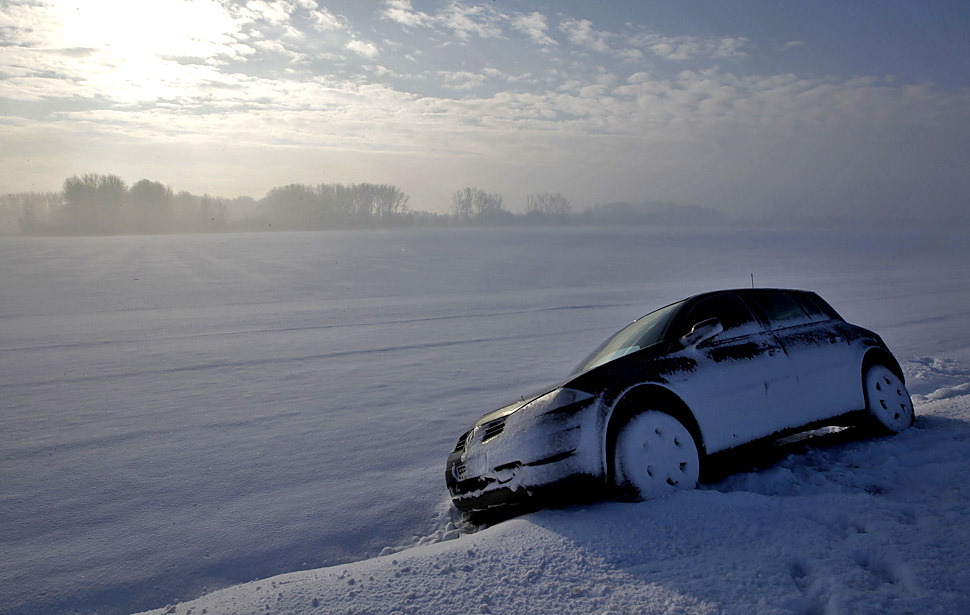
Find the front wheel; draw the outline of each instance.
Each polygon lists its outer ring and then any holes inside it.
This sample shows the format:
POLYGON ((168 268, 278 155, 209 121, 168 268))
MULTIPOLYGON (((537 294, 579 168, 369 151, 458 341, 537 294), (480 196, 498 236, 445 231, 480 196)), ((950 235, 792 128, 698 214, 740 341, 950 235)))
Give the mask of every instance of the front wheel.
POLYGON ((887 367, 878 364, 870 367, 864 377, 864 386, 866 406, 871 422, 877 429, 885 433, 899 433, 912 425, 915 419, 913 405, 909 394, 902 379, 887 367))
POLYGON ((696 487, 700 468, 698 451, 695 441, 686 427, 674 417, 659 411, 646 411, 630 419, 621 429, 617 436, 613 458, 614 484, 620 494, 627 499, 638 500, 655 499, 679 489, 692 489, 696 487))

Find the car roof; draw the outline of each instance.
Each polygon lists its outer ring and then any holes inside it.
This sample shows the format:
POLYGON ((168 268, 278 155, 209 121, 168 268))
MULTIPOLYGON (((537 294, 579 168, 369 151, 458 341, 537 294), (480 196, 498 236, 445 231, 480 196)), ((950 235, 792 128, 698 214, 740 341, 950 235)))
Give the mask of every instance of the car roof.
POLYGON ((785 288, 732 288, 719 290, 709 291, 690 296, 682 300, 684 303, 693 303, 697 300, 716 295, 728 293, 736 293, 743 296, 751 295, 755 293, 772 292, 777 292, 818 295, 815 291, 801 289, 785 288))
POLYGON ((756 292, 770 292, 805 293, 818 294, 813 291, 801 289, 787 288, 764 288, 758 287, 756 288, 735 288, 709 291, 688 297, 685 300, 700 298, 720 294, 727 293, 750 294, 756 292))
POLYGON ((688 297, 680 302, 684 304, 685 309, 689 306, 696 304, 700 300, 708 297, 730 293, 736 293, 743 297, 749 297, 754 294, 759 293, 789 293, 795 295, 809 295, 818 300, 819 307, 830 317, 839 320, 844 320, 842 316, 823 298, 815 291, 801 289, 785 288, 736 288, 710 291, 688 297))
POLYGON ((743 296, 761 292, 779 292, 805 294, 809 294, 819 298, 828 308, 832 315, 840 319, 842 318, 815 291, 787 288, 733 288, 709 291, 690 296, 663 306, 649 313, 651 313, 679 303, 684 305, 677 312, 681 313, 689 307, 693 305, 702 299, 713 296, 729 293, 736 293, 743 296))

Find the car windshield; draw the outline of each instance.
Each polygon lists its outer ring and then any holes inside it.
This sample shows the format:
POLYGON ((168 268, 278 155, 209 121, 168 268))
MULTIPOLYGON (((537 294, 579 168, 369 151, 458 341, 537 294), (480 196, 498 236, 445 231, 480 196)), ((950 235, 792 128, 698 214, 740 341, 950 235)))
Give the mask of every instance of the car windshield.
POLYGON ((683 303, 682 301, 659 309, 638 319, 608 339, 578 365, 572 373, 577 374, 588 370, 661 341, 663 335, 672 317, 683 303))

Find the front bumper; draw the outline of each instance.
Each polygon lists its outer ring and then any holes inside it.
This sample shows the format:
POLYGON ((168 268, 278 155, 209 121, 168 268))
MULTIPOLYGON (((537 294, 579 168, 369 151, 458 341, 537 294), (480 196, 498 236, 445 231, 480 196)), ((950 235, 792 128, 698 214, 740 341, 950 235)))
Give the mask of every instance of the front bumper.
POLYGON ((525 408, 480 425, 465 433, 447 460, 445 476, 447 486, 456 507, 467 512, 481 512, 495 507, 522 504, 539 496, 555 501, 568 486, 575 499, 581 499, 583 494, 602 484, 604 475, 602 447, 602 414, 598 399, 590 398, 536 416, 525 408))

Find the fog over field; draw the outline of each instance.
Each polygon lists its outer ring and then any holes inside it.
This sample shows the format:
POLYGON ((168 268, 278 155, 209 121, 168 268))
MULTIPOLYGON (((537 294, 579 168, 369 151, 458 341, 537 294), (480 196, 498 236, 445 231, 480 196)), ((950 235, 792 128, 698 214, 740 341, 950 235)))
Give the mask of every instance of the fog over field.
MULTIPOLYGON (((0 601, 9 613, 121 613, 161 606, 235 583, 367 558, 443 537, 460 520, 448 502, 443 479, 444 460, 458 435, 481 413, 556 381, 606 336, 645 312, 690 294, 716 288, 756 285, 812 288, 831 301, 847 319, 877 330, 902 360, 914 392, 924 395, 970 382, 968 247, 961 237, 944 233, 709 232, 634 229, 456 229, 82 238, 5 238, 0 242, 1 334, 0 482, 4 485, 0 510, 0 601)), ((784 466, 799 474, 806 460, 795 457, 784 466)), ((586 512, 568 512, 583 527, 586 512)), ((962 430, 963 414, 947 423, 962 430)), ((747 490, 742 480, 727 490, 747 490)), ((936 550, 931 535, 923 549, 936 550)), ((650 518, 649 502, 638 515, 650 518)))

